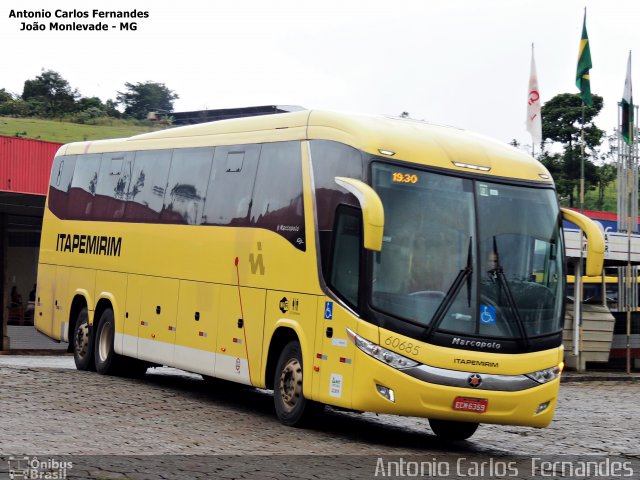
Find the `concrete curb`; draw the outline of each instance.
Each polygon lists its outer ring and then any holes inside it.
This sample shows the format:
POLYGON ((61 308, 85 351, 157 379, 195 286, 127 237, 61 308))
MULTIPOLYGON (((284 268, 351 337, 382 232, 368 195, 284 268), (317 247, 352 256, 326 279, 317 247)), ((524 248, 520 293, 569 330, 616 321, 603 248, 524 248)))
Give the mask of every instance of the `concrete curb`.
POLYGON ((0 355, 10 355, 33 356, 59 356, 72 355, 72 353, 68 353, 66 350, 54 349, 14 349, 10 350, 4 350, 0 351, 0 355))
POLYGON ((618 372, 608 372, 586 372, 582 373, 576 372, 566 372, 562 374, 561 383, 567 383, 590 382, 599 381, 622 382, 640 382, 640 373, 636 372, 629 374, 618 372))

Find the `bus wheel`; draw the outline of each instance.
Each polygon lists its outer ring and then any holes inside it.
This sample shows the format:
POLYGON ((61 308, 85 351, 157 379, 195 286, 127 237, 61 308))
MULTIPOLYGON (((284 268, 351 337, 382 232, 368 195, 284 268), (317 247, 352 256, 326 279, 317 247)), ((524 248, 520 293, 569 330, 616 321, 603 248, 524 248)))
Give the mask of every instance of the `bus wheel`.
POLYGON ((105 309, 102 313, 99 320, 98 325, 95 331, 95 341, 94 350, 96 371, 101 374, 115 374, 117 368, 118 358, 114 351, 114 336, 115 330, 114 315, 112 309, 105 309))
POLYGON ((93 338, 91 328, 88 323, 88 310, 85 306, 78 314, 75 324, 73 336, 73 348, 75 365, 77 369, 85 371, 90 370, 95 370, 93 354, 93 338))
POLYGON ((274 381, 274 400, 276 413, 282 424, 289 426, 300 426, 307 422, 312 415, 317 410, 316 403, 306 399, 303 394, 303 372, 301 348, 297 341, 292 341, 285 346, 279 358, 276 369, 274 381))
POLYGON ((432 430, 437 436, 445 440, 457 441, 469 439, 476 431, 479 425, 478 423, 463 422, 433 419, 429 419, 429 423, 432 430))

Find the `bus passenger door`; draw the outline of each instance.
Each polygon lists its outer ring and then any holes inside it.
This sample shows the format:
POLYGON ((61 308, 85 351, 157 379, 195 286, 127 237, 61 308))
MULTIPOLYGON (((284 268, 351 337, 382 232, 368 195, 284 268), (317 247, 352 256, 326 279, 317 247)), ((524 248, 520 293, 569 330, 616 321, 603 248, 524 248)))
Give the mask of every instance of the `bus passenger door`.
POLYGON ((164 365, 173 365, 174 351, 177 323, 177 305, 179 281, 175 279, 148 277, 143 277, 143 288, 140 312, 138 347, 138 358, 164 365))
MULTIPOLYGON (((316 334, 316 354, 314 370, 318 373, 314 393, 317 399, 324 402, 350 408, 353 370, 356 346, 347 338, 346 328, 356 331, 356 316, 340 303, 334 301, 328 297, 319 297, 317 329, 316 334)), ((344 298, 344 302, 351 305, 357 311, 360 295, 360 276, 363 239, 362 234, 362 213, 357 209, 341 205, 337 210, 333 235, 333 254, 328 280, 331 289, 344 298)))
POLYGON ((215 362, 217 327, 216 310, 218 303, 218 286, 214 284, 182 280, 179 287, 178 309, 176 339, 174 354, 174 366, 183 369, 211 376, 215 376, 215 362))
POLYGON ((321 402, 351 408, 351 396, 352 380, 355 352, 355 346, 348 339, 346 333, 346 327, 355 330, 355 322, 351 313, 337 303, 326 297, 318 297, 318 313, 314 359, 314 376, 313 388, 314 399, 321 402))
POLYGON ((265 291, 261 289, 249 288, 240 288, 236 286, 219 286, 220 308, 217 317, 218 322, 215 373, 215 377, 249 385, 257 384, 260 377, 262 353, 262 345, 264 322, 265 291))

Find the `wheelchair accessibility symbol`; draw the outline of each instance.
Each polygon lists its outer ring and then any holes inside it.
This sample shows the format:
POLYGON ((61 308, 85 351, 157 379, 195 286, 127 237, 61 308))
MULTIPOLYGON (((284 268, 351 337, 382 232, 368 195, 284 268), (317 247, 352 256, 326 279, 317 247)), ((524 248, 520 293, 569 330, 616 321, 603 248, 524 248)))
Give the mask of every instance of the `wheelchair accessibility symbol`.
POLYGON ((328 301, 326 302, 325 303, 325 308, 324 319, 329 320, 333 319, 333 302, 328 301))
POLYGON ((480 308, 481 308, 480 319, 480 323, 486 325, 491 325, 496 324, 496 310, 494 306, 485 305, 481 305, 480 308))

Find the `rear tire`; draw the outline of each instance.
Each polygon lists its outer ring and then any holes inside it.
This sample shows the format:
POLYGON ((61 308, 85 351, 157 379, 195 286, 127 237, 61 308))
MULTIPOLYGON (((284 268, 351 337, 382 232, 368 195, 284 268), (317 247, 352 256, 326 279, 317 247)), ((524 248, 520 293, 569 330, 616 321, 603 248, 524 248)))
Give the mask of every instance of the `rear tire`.
POLYGON ((85 371, 95 371, 95 365, 93 351, 93 332, 91 327, 88 323, 88 310, 85 306, 78 314, 75 323, 73 335, 73 349, 75 365, 78 370, 85 371))
POLYGON ((279 358, 276 368, 274 380, 274 401, 276 413, 281 423, 288 426, 302 426, 321 410, 322 405, 305 398, 303 394, 303 370, 301 349, 298 341, 291 341, 284 348, 279 358))
POLYGON ((470 438, 476 431, 479 425, 478 423, 462 422, 445 420, 429 419, 429 423, 432 430, 439 438, 450 441, 461 441, 470 438))
POLYGON ((94 337, 95 335, 94 353, 96 370, 99 374, 108 375, 113 375, 117 373, 120 357, 114 353, 114 341, 115 325, 113 312, 110 308, 103 311, 98 322, 94 337))
POLYGON ((115 329, 115 323, 113 311, 110 308, 103 311, 98 322, 95 332, 94 355, 95 368, 98 374, 123 376, 133 378, 143 377, 150 365, 146 362, 138 359, 125 357, 115 353, 114 347, 115 329))

